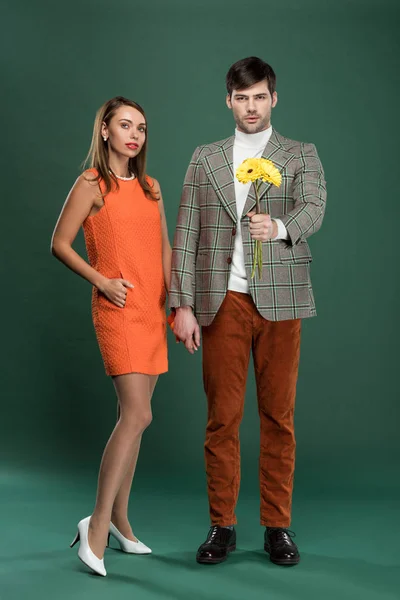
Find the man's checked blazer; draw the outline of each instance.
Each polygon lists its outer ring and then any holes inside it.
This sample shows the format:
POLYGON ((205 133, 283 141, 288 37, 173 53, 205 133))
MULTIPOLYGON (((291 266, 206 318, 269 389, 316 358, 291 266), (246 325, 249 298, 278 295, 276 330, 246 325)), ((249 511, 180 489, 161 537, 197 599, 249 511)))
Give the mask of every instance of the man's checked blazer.
MULTIPOLYGON (((262 156, 271 160, 281 173, 283 182, 279 188, 263 182, 260 192, 261 211, 281 219, 288 231, 289 239, 263 242, 263 271, 261 281, 257 275, 251 280, 253 245, 249 231, 249 219, 245 214, 255 208, 254 186, 251 186, 240 221, 243 242, 245 262, 250 294, 258 310, 264 318, 274 321, 315 316, 316 312, 310 276, 311 252, 306 239, 321 227, 326 203, 326 188, 323 169, 314 145, 287 139, 274 130, 262 156)), ((200 325, 206 326, 211 323, 226 295, 238 219, 234 187, 233 156, 234 136, 222 141, 198 147, 193 154, 184 182, 173 247, 171 286, 169 300, 170 308, 191 305, 200 325)))

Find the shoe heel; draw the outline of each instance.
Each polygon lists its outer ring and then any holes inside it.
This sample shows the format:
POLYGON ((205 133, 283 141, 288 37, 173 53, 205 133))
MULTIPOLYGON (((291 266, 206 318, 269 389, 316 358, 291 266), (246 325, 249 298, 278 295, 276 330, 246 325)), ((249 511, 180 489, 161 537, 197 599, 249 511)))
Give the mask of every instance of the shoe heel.
POLYGON ((106 547, 109 547, 110 541, 110 534, 109 532, 107 540, 107 544, 106 547))
POLYGON ((74 539, 70 545, 70 549, 71 548, 80 540, 80 536, 79 531, 78 531, 74 539))
POLYGON ((227 550, 229 552, 235 551, 236 549, 236 544, 232 544, 234 545, 229 546, 227 550))

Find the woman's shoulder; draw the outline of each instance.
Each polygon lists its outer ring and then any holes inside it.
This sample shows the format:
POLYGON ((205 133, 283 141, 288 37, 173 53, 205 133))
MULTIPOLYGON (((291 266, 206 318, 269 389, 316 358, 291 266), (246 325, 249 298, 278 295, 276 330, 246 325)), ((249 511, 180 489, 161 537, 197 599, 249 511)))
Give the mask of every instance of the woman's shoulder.
POLYGON ((98 181, 99 171, 95 168, 89 168, 82 172, 81 177, 88 181, 98 181))
POLYGON ((90 168, 82 172, 79 179, 81 180, 83 185, 85 185, 89 188, 90 187, 95 187, 98 191, 98 189, 103 190, 104 182, 99 174, 99 171, 95 168, 90 168))
POLYGON ((159 189, 159 184, 157 180, 153 177, 147 174, 146 173, 145 178, 147 182, 153 189, 153 186, 156 190, 159 189))
POLYGON ((92 194, 97 197, 99 190, 99 186, 101 190, 102 183, 98 176, 98 171, 92 168, 84 171, 79 175, 74 184, 73 189, 78 190, 81 192, 88 193, 92 194))

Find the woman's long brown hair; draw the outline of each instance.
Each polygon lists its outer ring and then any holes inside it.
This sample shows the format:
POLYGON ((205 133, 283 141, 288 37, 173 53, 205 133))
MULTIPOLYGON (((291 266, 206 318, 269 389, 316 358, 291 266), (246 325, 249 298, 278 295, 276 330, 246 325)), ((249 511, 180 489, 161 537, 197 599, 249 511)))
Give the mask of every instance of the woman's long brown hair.
POLYGON ((146 196, 150 199, 155 200, 159 199, 146 178, 146 166, 147 150, 148 130, 147 123, 144 111, 140 105, 122 96, 118 96, 106 102, 97 112, 94 125, 91 145, 87 156, 83 164, 84 169, 89 164, 91 168, 97 169, 98 174, 96 178, 98 182, 101 180, 105 183, 105 189, 103 196, 109 194, 113 188, 119 190, 119 185, 118 180, 114 174, 110 172, 108 150, 108 144, 103 139, 101 132, 103 122, 108 126, 113 117, 118 109, 123 106, 129 106, 134 108, 142 114, 146 123, 146 135, 144 144, 139 154, 135 157, 129 159, 128 168, 137 178, 146 196))

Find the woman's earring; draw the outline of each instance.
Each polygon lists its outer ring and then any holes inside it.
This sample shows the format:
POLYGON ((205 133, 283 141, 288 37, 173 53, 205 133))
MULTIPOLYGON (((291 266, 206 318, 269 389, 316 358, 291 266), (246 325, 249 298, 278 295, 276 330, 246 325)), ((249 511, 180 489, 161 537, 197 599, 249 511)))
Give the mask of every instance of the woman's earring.
POLYGON ((107 141, 107 137, 105 136, 103 138, 105 143, 107 141))

